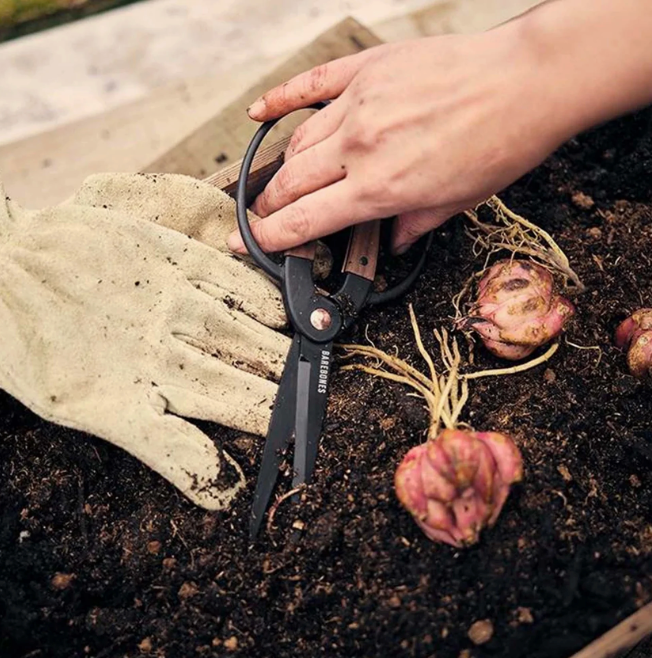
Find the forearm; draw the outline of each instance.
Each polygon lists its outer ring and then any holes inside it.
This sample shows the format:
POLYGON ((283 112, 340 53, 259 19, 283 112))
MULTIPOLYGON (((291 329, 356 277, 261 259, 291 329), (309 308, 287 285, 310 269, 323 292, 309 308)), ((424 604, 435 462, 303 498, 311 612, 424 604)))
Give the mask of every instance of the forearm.
POLYGON ((552 0, 536 8, 516 21, 533 59, 532 76, 540 76, 552 112, 551 121, 560 132, 561 141, 592 126, 652 103, 652 0, 552 0))

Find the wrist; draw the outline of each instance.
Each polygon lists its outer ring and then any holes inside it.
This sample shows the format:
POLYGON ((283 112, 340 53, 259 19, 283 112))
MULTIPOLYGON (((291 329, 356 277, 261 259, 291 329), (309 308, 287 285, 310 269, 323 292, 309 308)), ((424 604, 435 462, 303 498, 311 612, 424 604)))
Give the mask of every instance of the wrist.
POLYGON ((559 144, 582 131, 627 112, 632 111, 652 102, 652 51, 648 48, 652 36, 652 15, 647 8, 644 0, 553 0, 544 3, 514 21, 514 28, 518 33, 530 64, 533 91, 550 113, 551 130, 555 132, 559 144))

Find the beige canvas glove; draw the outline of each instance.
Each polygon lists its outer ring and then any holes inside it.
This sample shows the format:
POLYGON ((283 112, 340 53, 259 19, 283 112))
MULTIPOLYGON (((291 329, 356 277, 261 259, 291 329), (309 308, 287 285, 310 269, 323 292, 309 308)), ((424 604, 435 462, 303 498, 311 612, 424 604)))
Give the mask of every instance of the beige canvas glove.
POLYGON ((270 328, 284 324, 281 297, 272 283, 255 270, 231 256, 160 224, 174 226, 218 246, 233 225, 234 212, 230 199, 206 184, 181 176, 150 177, 117 175, 91 177, 73 199, 58 207, 37 211, 24 210, 0 194, 0 386, 46 420, 94 434, 123 448, 165 477, 196 503, 208 509, 224 509, 245 482, 240 466, 197 428, 178 416, 210 420, 256 434, 265 434, 277 385, 267 379, 279 377, 289 345, 288 339, 270 328))

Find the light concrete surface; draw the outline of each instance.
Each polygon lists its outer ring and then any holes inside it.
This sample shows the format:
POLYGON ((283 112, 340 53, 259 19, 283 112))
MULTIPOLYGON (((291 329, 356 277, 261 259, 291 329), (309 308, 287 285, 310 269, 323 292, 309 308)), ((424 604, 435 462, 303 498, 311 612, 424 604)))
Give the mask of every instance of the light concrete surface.
POLYGON ((349 13, 356 13, 363 21, 378 22, 427 5, 430 0, 350 0, 346 1, 294 0, 149 0, 4 44, 0 48, 0 140, 5 143, 133 101, 164 85, 190 77, 216 76, 236 70, 250 60, 264 61, 299 47, 349 13))
POLYGON ((348 15, 378 30, 380 38, 390 40, 424 34, 485 29, 514 15, 535 4, 537 0, 349 0, 165 0, 149 0, 0 45, 0 144, 11 142, 136 101, 153 92, 188 79, 226 76, 232 82, 240 68, 263 70, 267 61, 275 60, 307 43, 321 32, 348 15))

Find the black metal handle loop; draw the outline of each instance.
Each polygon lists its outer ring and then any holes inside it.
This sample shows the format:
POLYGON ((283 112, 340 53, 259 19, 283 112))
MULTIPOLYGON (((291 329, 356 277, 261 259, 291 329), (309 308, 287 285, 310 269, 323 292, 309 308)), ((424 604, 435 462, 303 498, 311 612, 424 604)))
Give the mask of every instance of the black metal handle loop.
POLYGON ((424 242, 419 259, 408 276, 399 283, 392 287, 382 292, 371 292, 367 300, 367 304, 374 305, 391 301, 405 294, 410 287, 422 271, 426 261, 427 255, 432 243, 434 235, 433 231, 430 232, 421 238, 420 242, 424 242))
MULTIPOLYGON (((264 123, 258 128, 247 149, 242 164, 238 181, 236 197, 236 211, 238 226, 245 245, 249 253, 257 264, 269 275, 278 281, 282 281, 284 276, 284 270, 282 266, 276 263, 265 254, 254 237, 250 227, 247 215, 247 182, 255 155, 262 142, 271 129, 281 119, 275 119, 264 123)), ((314 109, 318 110, 324 108, 328 103, 320 102, 303 109, 314 109)))
MULTIPOLYGON (((247 149, 243 159, 237 186, 236 201, 236 211, 238 226, 247 250, 257 264, 262 269, 270 276, 280 282, 284 279, 285 269, 266 255, 260 247, 251 230, 247 215, 247 187, 248 179, 255 155, 264 139, 272 128, 281 119, 275 119, 264 123, 258 128, 247 149)), ((402 282, 383 292, 372 292, 369 296, 366 303, 375 304, 391 301, 404 294, 417 278, 424 267, 426 257, 433 240, 433 233, 431 232, 422 239, 424 244, 422 253, 413 270, 402 282)), ((327 106, 329 102, 319 102, 303 109, 311 109, 320 110, 327 106)))

